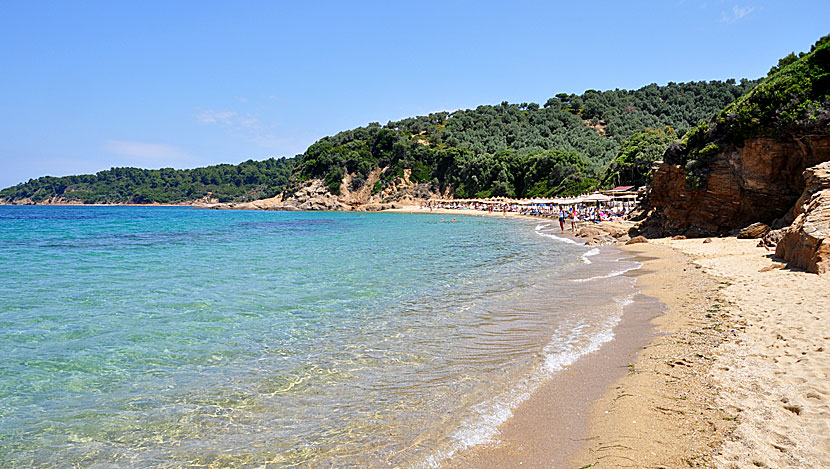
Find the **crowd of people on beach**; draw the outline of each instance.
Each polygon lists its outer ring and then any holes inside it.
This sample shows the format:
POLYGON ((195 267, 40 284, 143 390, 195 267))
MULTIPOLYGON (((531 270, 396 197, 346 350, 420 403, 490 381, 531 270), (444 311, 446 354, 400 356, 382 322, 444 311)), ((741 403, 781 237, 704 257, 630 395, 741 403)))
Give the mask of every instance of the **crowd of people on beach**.
POLYGON ((580 222, 589 222, 598 223, 623 219, 633 210, 634 203, 584 203, 568 205, 542 204, 495 203, 448 201, 429 201, 420 208, 424 209, 435 210, 441 209, 448 210, 459 210, 482 211, 490 213, 514 214, 552 218, 558 218, 562 230, 564 231, 566 221, 570 221, 571 229, 576 230, 580 222))

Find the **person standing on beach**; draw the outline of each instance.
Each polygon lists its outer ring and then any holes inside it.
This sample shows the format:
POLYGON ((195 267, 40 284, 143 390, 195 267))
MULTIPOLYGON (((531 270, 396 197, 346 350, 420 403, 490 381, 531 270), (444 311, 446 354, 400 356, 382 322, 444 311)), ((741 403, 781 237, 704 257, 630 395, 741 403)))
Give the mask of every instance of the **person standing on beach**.
POLYGON ((575 206, 572 210, 571 217, 572 231, 576 232, 576 225, 578 221, 578 212, 575 206))
POLYGON ((559 220, 560 228, 561 232, 564 232, 565 220, 565 212, 564 208, 560 206, 559 213, 559 220))

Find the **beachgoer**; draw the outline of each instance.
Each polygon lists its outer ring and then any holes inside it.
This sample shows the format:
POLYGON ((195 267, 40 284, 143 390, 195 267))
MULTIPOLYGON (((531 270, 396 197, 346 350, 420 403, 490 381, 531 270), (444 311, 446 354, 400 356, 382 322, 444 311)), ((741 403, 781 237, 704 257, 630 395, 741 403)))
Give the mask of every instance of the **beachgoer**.
POLYGON ((572 231, 576 232, 576 224, 578 221, 578 212, 576 208, 573 208, 571 215, 571 219, 572 231))
POLYGON ((441 217, 440 222, 444 222, 445 221, 443 217, 442 219, 441 217))
POLYGON ((560 228, 561 232, 564 232, 565 220, 565 212, 564 208, 560 207, 559 214, 559 220, 560 228))

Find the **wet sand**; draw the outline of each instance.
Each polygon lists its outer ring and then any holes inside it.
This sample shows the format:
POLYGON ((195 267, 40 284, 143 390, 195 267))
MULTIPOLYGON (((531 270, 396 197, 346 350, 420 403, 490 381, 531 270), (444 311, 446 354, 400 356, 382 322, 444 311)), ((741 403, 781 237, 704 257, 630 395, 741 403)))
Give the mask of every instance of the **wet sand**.
POLYGON ((717 390, 710 373, 717 350, 733 334, 728 325, 732 320, 727 301, 722 294, 723 281, 703 272, 690 255, 650 243, 626 246, 624 250, 644 256, 644 272, 637 280, 642 293, 656 297, 666 306, 664 313, 654 320, 658 333, 638 354, 629 373, 615 382, 593 406, 589 415, 589 432, 586 443, 564 467, 711 467, 725 438, 729 436, 736 424, 729 414, 715 404, 717 390))
MULTIPOLYGON (((584 467, 608 458, 613 451, 623 450, 629 437, 621 433, 621 423, 605 418, 612 412, 626 420, 641 435, 645 427, 654 430, 662 436, 654 441, 662 445, 664 440, 677 440, 667 452, 676 452, 685 443, 671 435, 678 434, 681 428, 672 428, 670 433, 656 423, 666 420, 662 410, 646 419, 641 408, 647 405, 631 406, 643 392, 641 380, 631 378, 640 376, 647 360, 641 352, 662 343, 674 343, 675 339, 656 326, 676 319, 678 299, 665 294, 657 286, 668 280, 673 284, 695 285, 698 294, 716 290, 716 282, 690 266, 688 258, 674 255, 670 249, 647 245, 631 249, 625 248, 645 267, 625 274, 637 278, 642 293, 625 310, 621 321, 615 330, 615 339, 596 352, 581 358, 571 366, 558 373, 515 410, 514 416, 501 426, 498 443, 472 448, 456 456, 447 466, 484 468, 505 467, 584 467)), ((627 461, 628 455, 623 455, 616 459, 620 462, 627 461)))
POLYGON ((615 329, 615 340, 604 345, 601 350, 583 357, 541 386, 533 395, 514 410, 514 416, 500 427, 499 444, 475 447, 458 454, 447 467, 471 468, 516 467, 565 467, 568 462, 585 443, 588 436, 587 418, 593 402, 601 398, 606 388, 619 378, 629 372, 629 366, 639 350, 655 335, 650 320, 659 315, 664 306, 653 298, 637 295, 632 303, 626 307, 621 323, 615 329))

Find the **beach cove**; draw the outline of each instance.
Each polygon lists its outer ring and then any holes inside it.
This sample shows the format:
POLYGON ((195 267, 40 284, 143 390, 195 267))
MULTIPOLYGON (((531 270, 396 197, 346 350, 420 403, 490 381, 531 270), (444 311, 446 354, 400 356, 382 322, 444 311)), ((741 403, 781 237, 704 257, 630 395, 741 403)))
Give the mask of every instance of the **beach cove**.
MULTIPOLYGON (((394 453, 381 452, 367 460, 364 453, 278 452, 268 455, 251 450, 267 442, 234 443, 236 449, 218 453, 200 450, 196 439, 188 442, 196 460, 227 464, 264 459, 290 464, 288 457, 315 466, 334 460, 373 466, 382 465, 468 467, 612 467, 636 465, 677 466, 693 464, 727 467, 754 465, 818 467, 827 463, 828 376, 830 363, 824 349, 828 337, 829 285, 824 277, 785 268, 753 240, 722 238, 687 240, 657 239, 645 244, 597 248, 579 247, 570 233, 561 233, 553 220, 497 214, 465 218, 466 211, 440 211, 414 214, 339 214, 332 220, 322 213, 322 225, 279 221, 281 215, 233 211, 234 227, 276 233, 337 228, 337 218, 402 221, 406 225, 425 222, 459 228, 477 219, 493 219, 506 229, 513 226, 550 247, 571 247, 581 277, 566 280, 570 292, 587 290, 613 313, 587 342, 572 342, 575 348, 556 350, 554 340, 537 359, 538 372, 501 375, 502 391, 467 386, 472 398, 456 404, 474 412, 465 418, 429 430, 394 453), (602 302, 608 292, 591 288, 601 277, 637 287, 613 303, 602 302)), ((192 420, 206 411, 221 423, 223 413, 237 414, 253 405, 267 407, 262 390, 279 395, 281 390, 323 384, 329 379, 314 384, 314 367, 308 378, 283 373, 275 382, 263 368, 259 391, 246 386, 242 393, 200 397, 202 405, 181 407, 192 420)), ((136 233, 125 238, 131 249, 188 247, 184 234, 165 229, 153 235, 136 233)), ((87 250, 108 253, 111 241, 87 240, 72 230, 75 247, 56 239, 30 239, 41 249, 63 251, 71 257, 87 250)), ((60 375, 76 367, 100 381, 107 374, 69 358, 50 364, 48 357, 34 368, 50 367, 60 375)), ((143 218, 167 210, 176 217, 200 216, 216 217, 215 212, 165 208, 113 208, 143 218)), ((529 329, 530 323, 512 333, 518 342, 545 345, 546 334, 555 332, 541 322, 529 329)), ((98 442, 96 452, 75 458, 89 462, 107 456, 105 433, 75 427, 78 436, 98 442)), ((107 222, 109 208, 72 207, 75 223, 107 222)), ((532 309, 560 301, 543 290, 522 300, 532 309)), ((217 350, 199 367, 205 371, 238 352, 217 350)), ((147 450, 108 460, 115 465, 145 460, 147 450)), ((500 363, 492 342, 475 355, 493 364, 500 363)), ((156 465, 166 465, 165 447, 177 439, 156 434, 171 441, 157 448, 156 465)), ((202 235, 224 244, 231 231, 202 235)), ((89 338, 96 332, 80 329, 64 337, 89 338)), ((26 451, 6 432, 7 447, 26 451)), ((586 299, 576 293, 567 308, 575 308, 586 299)), ((207 300, 182 304, 198 312, 207 300)), ((568 262, 556 255, 542 261, 549 264, 568 262)), ((34 208, 56 216, 59 208, 34 208)), ((119 362, 104 364, 104 370, 116 370, 119 362)), ((118 428, 102 421, 111 436, 118 428)), ((5 453, 4 460, 14 462, 15 453, 5 453)), ((362 431, 371 442, 371 425, 362 431)), ((125 401, 134 408, 136 395, 125 401)), ((10 417, 8 401, 3 416, 10 417)), ((72 455, 58 452, 62 460, 72 455)), ((149 401, 139 408, 153 408, 149 401)))

